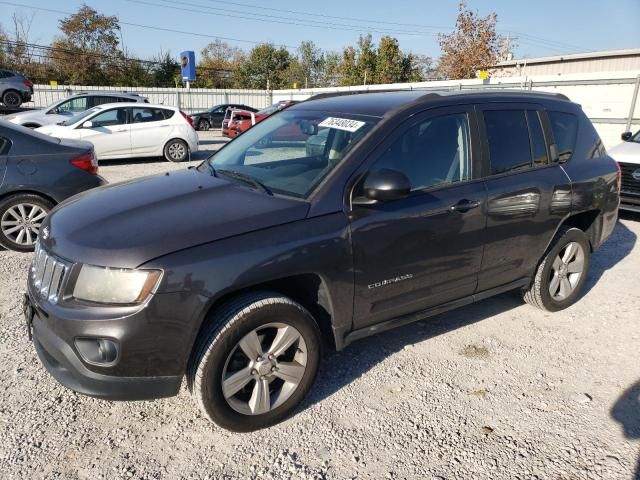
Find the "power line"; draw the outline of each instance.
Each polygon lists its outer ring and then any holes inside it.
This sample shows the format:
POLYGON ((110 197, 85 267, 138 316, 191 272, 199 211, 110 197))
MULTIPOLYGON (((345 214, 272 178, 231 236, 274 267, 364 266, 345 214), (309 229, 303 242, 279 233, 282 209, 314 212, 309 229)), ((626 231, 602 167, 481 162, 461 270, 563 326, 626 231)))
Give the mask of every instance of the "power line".
MULTIPOLYGON (((168 28, 147 25, 123 21, 119 20, 119 24, 140 28, 158 31, 182 34, 191 36, 225 40, 256 45, 258 45, 265 42, 252 41, 250 40, 226 37, 190 31, 186 31, 168 28)), ((46 12, 65 15, 74 15, 78 12, 69 12, 42 7, 38 7, 10 2, 4 1, 0 1, 0 4, 46 12)), ((296 49, 296 46, 281 44, 277 44, 277 46, 282 46, 289 49, 296 49)))

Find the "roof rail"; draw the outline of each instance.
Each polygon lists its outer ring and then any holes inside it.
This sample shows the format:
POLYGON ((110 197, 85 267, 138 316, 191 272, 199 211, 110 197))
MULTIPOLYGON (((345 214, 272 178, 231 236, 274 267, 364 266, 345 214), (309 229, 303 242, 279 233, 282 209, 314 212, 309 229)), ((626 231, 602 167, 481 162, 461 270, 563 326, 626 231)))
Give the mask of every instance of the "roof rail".
POLYGON ((350 90, 346 91, 326 92, 321 93, 314 95, 306 100, 314 100, 339 96, 356 95, 360 94, 377 93, 404 92, 408 92, 413 91, 410 89, 379 89, 375 90, 350 90))

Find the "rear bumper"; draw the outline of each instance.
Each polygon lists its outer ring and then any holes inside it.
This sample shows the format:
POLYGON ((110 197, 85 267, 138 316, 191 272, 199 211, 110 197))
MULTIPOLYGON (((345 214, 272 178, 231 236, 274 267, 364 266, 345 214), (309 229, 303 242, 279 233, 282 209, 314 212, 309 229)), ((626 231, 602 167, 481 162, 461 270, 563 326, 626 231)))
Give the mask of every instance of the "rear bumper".
POLYGON ((33 344, 40 359, 48 372, 62 385, 74 391, 94 397, 111 400, 146 400, 173 396, 178 393, 183 376, 143 377, 119 377, 100 374, 89 370, 84 366, 71 347, 53 332, 37 313, 33 320, 33 344))

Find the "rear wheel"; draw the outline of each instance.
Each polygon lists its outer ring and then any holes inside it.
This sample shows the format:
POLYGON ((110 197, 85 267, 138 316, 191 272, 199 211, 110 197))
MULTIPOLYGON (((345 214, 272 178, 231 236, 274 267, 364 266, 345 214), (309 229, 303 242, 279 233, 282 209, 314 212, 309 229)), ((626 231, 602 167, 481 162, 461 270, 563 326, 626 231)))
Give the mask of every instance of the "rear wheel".
POLYGON ((198 128, 199 130, 203 130, 205 131, 210 129, 211 127, 210 122, 206 119, 201 119, 198 123, 198 128))
POLYGON ((164 156, 166 160, 173 162, 181 162, 186 160, 188 156, 189 150, 187 144, 183 140, 177 139, 172 139, 165 145, 164 150, 164 156))
POLYGON ((51 209, 53 208, 53 204, 44 198, 31 194, 18 194, 9 197, 0 202, 0 245, 11 250, 23 252, 33 251, 42 223, 51 209))
POLYGON ((576 228, 563 228, 557 234, 552 245, 545 255, 537 270, 533 281, 528 289, 523 290, 523 297, 526 302, 541 309, 548 311, 557 311, 571 306, 578 298, 586 279, 590 263, 590 245, 584 232, 576 228))
POLYGON ((212 320, 209 332, 203 335, 190 366, 188 378, 189 386, 196 403, 210 420, 227 429, 234 431, 251 431, 271 426, 283 420, 301 403, 315 379, 320 359, 320 333, 316 323, 307 310, 289 298, 275 294, 257 293, 242 296, 222 307, 212 320))
POLYGON ((2 97, 2 101, 6 107, 16 108, 22 104, 22 98, 19 92, 13 90, 9 90, 4 93, 2 97))

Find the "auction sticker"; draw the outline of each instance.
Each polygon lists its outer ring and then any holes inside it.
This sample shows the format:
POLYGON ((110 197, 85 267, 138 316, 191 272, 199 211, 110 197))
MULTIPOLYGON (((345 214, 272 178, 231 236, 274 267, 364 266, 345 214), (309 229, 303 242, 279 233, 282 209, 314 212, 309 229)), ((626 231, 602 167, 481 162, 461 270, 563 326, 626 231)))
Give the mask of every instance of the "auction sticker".
POLYGON ((355 132, 365 125, 365 122, 349 119, 334 117, 329 117, 318 124, 319 127, 323 127, 336 129, 351 132, 355 132))

